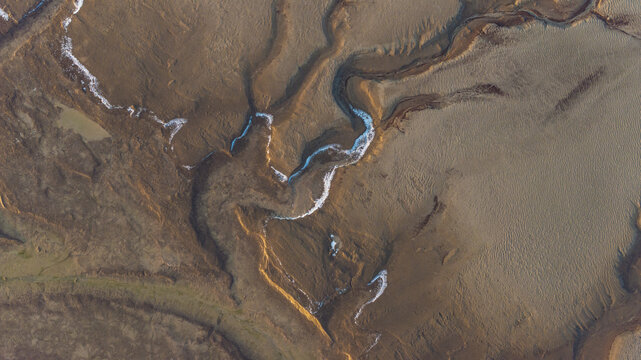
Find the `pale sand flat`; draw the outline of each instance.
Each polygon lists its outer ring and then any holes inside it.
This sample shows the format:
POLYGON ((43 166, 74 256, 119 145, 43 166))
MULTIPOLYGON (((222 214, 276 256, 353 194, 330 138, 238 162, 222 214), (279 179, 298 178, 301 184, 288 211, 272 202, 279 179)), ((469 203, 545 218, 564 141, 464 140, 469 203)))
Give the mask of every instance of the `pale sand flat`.
MULTIPOLYGON (((431 207, 432 195, 437 194, 447 207, 443 221, 450 223, 465 252, 473 254, 451 278, 450 286, 486 337, 482 341, 496 345, 507 342, 516 349, 531 349, 534 344, 556 346, 573 337, 575 328, 584 326, 622 293, 616 265, 634 241, 633 218, 641 190, 641 120, 638 114, 638 92, 634 90, 639 81, 639 43, 627 35, 606 29, 600 21, 589 20, 566 29, 536 24, 530 26, 496 30, 507 41, 505 46, 491 46, 479 38, 471 50, 459 59, 443 64, 427 74, 390 85, 386 90, 387 98, 396 99, 409 95, 432 92, 445 94, 481 83, 496 84, 507 96, 485 96, 438 110, 415 113, 403 125, 405 134, 392 137, 381 152, 378 167, 393 175, 386 185, 376 189, 376 207, 385 205, 411 213, 431 207), (404 189, 396 202, 391 200, 398 188, 404 189)), ((384 295, 378 305, 383 309, 405 296, 395 292, 395 284, 405 281, 391 267, 387 301, 384 295)), ((359 176, 373 178, 373 173, 359 176)), ((374 166, 364 165, 362 171, 374 166)))

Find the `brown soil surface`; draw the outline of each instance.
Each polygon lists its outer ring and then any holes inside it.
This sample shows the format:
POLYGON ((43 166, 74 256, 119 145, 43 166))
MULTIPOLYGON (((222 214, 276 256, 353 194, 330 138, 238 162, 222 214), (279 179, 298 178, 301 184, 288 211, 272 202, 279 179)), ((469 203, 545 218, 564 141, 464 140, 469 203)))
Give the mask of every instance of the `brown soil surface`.
POLYGON ((166 358, 245 359, 635 359, 641 346, 640 160, 641 8, 634 0, 371 0, 257 0, 187 1, 6 0, 0 8, 0 359, 166 358))

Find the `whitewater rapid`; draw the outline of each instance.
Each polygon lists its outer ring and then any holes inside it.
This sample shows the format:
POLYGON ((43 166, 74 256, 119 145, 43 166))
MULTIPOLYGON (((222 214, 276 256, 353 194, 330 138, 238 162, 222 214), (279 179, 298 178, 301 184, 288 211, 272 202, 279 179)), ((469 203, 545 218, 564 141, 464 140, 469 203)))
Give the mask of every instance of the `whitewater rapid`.
POLYGON ((354 317, 355 324, 362 313, 363 309, 368 305, 374 303, 384 292, 388 285, 387 274, 387 270, 381 270, 368 284, 368 287, 379 281, 379 284, 375 296, 362 305, 361 306, 354 317))
MULTIPOLYGON (((361 314, 363 310, 366 306, 375 302, 384 292, 388 285, 387 270, 383 269, 367 284, 370 286, 377 282, 379 283, 376 293, 373 297, 362 305, 358 310, 354 317, 354 324, 359 325, 357 321, 361 314)), ((377 345, 382 335, 381 333, 376 333, 375 338, 373 342, 365 351, 366 354, 368 352, 377 345)))

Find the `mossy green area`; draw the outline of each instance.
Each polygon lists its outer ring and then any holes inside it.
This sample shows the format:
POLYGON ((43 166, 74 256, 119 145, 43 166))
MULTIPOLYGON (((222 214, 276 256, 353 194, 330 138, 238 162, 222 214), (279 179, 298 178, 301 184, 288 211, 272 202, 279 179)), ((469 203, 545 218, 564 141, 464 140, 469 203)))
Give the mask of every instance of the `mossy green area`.
POLYGON ((243 345, 243 351, 253 358, 268 358, 303 359, 309 356, 300 350, 290 353, 291 344, 284 338, 274 340, 273 329, 254 314, 249 314, 237 307, 235 303, 225 296, 221 296, 199 286, 197 282, 185 281, 172 281, 162 278, 141 279, 124 277, 103 277, 73 274, 80 270, 70 253, 48 254, 37 253, 25 245, 20 249, 2 254, 0 261, 0 303, 10 304, 21 299, 42 296, 89 296, 116 302, 123 302, 137 306, 152 306, 155 310, 177 315, 212 328, 225 334, 230 340, 243 345))

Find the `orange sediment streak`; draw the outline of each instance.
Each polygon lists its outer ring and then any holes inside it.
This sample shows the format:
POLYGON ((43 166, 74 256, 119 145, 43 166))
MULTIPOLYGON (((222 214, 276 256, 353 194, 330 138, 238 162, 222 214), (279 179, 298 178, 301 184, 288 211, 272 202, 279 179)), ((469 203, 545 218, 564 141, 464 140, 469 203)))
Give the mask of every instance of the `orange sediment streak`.
POLYGON ((280 294, 297 310, 320 331, 322 335, 331 341, 329 336, 324 329, 316 317, 315 317, 306 309, 292 296, 270 278, 266 271, 267 265, 269 261, 269 255, 267 251, 267 243, 264 235, 250 231, 249 229, 242 220, 242 216, 236 208, 236 216, 241 226, 248 236, 254 235, 259 237, 261 241, 260 242, 262 254, 262 259, 259 265, 258 270, 264 278, 269 286, 275 290, 280 294))

